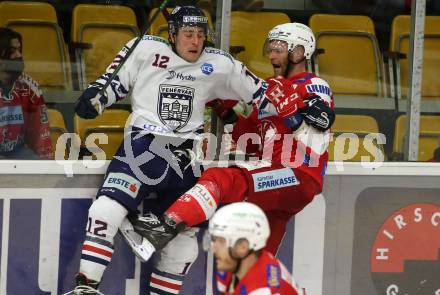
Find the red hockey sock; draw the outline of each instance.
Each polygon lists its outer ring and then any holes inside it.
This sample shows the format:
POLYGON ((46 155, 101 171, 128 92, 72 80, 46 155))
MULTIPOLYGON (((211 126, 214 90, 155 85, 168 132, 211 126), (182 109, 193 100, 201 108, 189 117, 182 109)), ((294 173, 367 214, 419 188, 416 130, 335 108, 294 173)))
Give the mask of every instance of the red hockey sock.
POLYGON ((171 205, 171 207, 164 213, 178 223, 183 222, 190 227, 209 219, 215 212, 219 203, 220 197, 220 191, 216 183, 211 181, 201 180, 171 205))

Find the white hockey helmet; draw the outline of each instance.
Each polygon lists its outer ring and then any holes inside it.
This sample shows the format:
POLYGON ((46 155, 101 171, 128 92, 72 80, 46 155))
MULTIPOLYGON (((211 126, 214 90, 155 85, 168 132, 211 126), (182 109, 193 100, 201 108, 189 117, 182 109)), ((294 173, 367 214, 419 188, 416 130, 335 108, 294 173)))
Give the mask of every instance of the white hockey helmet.
POLYGON ((304 55, 306 59, 310 59, 315 51, 316 44, 316 40, 314 35, 311 29, 307 26, 303 24, 294 22, 295 23, 287 23, 275 26, 269 33, 267 39, 268 43, 274 40, 284 41, 287 43, 289 52, 292 52, 295 47, 299 45, 304 46, 304 55))
POLYGON ((265 214, 259 207, 251 203, 243 202, 238 202, 227 205, 219 209, 212 218, 209 223, 209 235, 217 237, 223 237, 226 241, 226 247, 233 247, 239 239, 246 239, 249 243, 249 249, 258 250, 264 248, 270 233, 269 223, 265 214))

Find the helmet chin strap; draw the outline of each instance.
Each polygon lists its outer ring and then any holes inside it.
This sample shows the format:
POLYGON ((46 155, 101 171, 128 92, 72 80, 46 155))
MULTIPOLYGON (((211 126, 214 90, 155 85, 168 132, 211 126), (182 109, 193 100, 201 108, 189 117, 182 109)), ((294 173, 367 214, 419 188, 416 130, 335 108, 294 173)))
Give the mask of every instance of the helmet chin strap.
MULTIPOLYGON (((294 55, 293 54, 291 51, 288 56, 288 64, 285 71, 284 76, 285 77, 287 77, 289 73, 295 65, 299 64, 305 60, 306 58, 305 56, 301 57, 303 58, 297 62, 294 62, 290 57, 290 55, 294 55)), ((293 59, 293 56, 292 57, 293 59)))
POLYGON ((254 250, 252 249, 250 249, 246 255, 242 258, 235 257, 232 252, 232 248, 230 246, 229 249, 229 254, 233 260, 237 261, 237 264, 235 268, 232 272, 234 274, 236 274, 239 270, 243 259, 247 258, 247 257, 253 253, 254 253, 254 250))
POLYGON ((287 78, 288 76, 288 74, 294 65, 294 64, 290 59, 289 57, 288 60, 288 64, 284 73, 283 77, 287 78))

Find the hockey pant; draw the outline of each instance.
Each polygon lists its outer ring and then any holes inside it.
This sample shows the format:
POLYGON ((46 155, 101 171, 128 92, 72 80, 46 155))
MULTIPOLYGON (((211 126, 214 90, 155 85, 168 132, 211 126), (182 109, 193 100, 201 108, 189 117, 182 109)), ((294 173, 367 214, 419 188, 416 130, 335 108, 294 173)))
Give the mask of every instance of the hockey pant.
POLYGON ((284 236, 287 223, 291 217, 300 211, 313 200, 314 196, 320 193, 320 186, 312 177, 302 171, 289 168, 273 167, 250 169, 236 167, 228 168, 210 168, 203 173, 197 184, 180 197, 165 213, 178 222, 183 221, 189 226, 193 226, 210 218, 220 204, 243 201, 249 201, 261 207, 265 212, 269 221, 271 232, 266 249, 275 255, 284 236))
POLYGON ((192 141, 172 138, 159 137, 143 133, 135 129, 130 135, 126 137, 109 165, 104 182, 98 191, 97 200, 93 202, 89 210, 88 223, 86 230, 86 237, 83 245, 79 272, 85 274, 88 279, 100 281, 104 271, 111 260, 113 253, 114 238, 122 221, 129 211, 135 211, 144 198, 153 192, 159 197, 152 203, 148 201, 148 208, 143 208, 160 215, 183 193, 195 184, 196 180, 190 165, 191 160, 182 153, 175 152, 187 148, 192 149, 192 141))

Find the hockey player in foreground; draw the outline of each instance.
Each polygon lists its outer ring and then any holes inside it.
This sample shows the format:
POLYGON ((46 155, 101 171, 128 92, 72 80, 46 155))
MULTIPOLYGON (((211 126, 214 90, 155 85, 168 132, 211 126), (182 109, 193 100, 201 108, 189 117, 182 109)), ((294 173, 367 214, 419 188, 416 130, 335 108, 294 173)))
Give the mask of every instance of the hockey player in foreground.
MULTIPOLYGON (((269 32, 266 49, 274 69, 275 78, 268 79, 269 86, 265 94, 268 104, 274 105, 279 115, 275 116, 255 108, 248 118, 239 117, 232 132, 233 139, 239 143, 240 136, 257 133, 261 143, 253 148, 247 147, 247 152, 255 152, 260 158, 258 162, 235 163, 236 167, 224 168, 211 168, 204 171, 197 184, 184 194, 159 218, 129 217, 135 231, 144 237, 143 243, 150 246, 132 248, 141 260, 147 260, 150 254, 148 249, 160 249, 179 232, 186 227, 191 227, 211 218, 220 204, 244 201, 256 204, 263 209, 268 217, 271 233, 265 249, 275 255, 285 233, 286 226, 290 218, 300 211, 313 200, 314 196, 321 192, 328 156, 329 130, 335 118, 331 89, 326 82, 312 73, 306 72, 306 60, 311 58, 315 48, 315 39, 313 33, 307 26, 297 23, 289 23, 276 26, 269 32), (166 229, 165 233, 157 229, 166 229)), ((130 224, 125 224, 127 233, 133 229, 130 224)))
MULTIPOLYGON (((102 97, 98 93, 135 40, 130 41, 119 53, 104 75, 86 89, 77 102, 75 110, 80 117, 88 119, 97 117, 100 111, 131 93, 131 103, 133 111, 129 125, 130 129, 123 142, 110 163, 104 181, 97 194, 97 198, 89 209, 85 240, 82 249, 79 273, 76 277, 77 293, 86 286, 91 295, 97 289, 106 268, 112 258, 114 250, 114 238, 127 213, 135 211, 144 198, 153 192, 157 194, 157 208, 147 208, 161 214, 175 200, 194 185, 196 180, 187 151, 193 149, 199 133, 203 131, 205 103, 216 98, 225 99, 232 97, 243 100, 249 104, 260 99, 268 84, 251 74, 242 63, 234 59, 227 53, 214 48, 205 47, 208 31, 207 18, 200 9, 193 6, 175 7, 170 15, 169 26, 169 41, 154 36, 144 35, 102 97)), ((178 243, 184 243, 185 247, 178 251, 164 253, 153 271, 156 282, 163 278, 171 278, 175 284, 171 293, 177 293, 190 266, 197 256, 197 241, 194 232, 186 231, 174 239, 178 243), (168 261, 172 261, 172 268, 168 261)), ((168 294, 166 290, 162 290, 160 284, 156 284, 153 293, 168 294)))
POLYGON ((271 294, 290 295, 298 295, 299 292, 290 274, 283 264, 264 248, 270 233, 268 221, 263 211, 256 205, 245 202, 239 202, 224 206, 214 214, 209 223, 208 236, 205 236, 205 242, 213 252, 216 259, 217 275, 216 273, 218 291, 222 294, 230 294, 267 295, 271 294))

